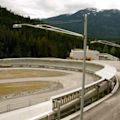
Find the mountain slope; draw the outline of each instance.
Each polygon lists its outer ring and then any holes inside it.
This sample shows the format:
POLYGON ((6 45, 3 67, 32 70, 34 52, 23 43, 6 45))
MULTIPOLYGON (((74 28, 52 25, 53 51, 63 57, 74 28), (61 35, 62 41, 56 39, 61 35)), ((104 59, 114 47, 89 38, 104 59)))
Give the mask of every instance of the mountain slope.
POLYGON ((80 33, 83 33, 83 18, 84 14, 88 14, 88 35, 92 37, 94 37, 98 39, 119 39, 120 37, 120 11, 115 9, 99 11, 96 10, 98 9, 91 8, 89 9, 87 9, 81 10, 73 14, 69 15, 65 14, 65 15, 56 16, 56 17, 49 18, 45 20, 44 21, 48 23, 56 26, 59 27, 73 31, 80 33))
POLYGON ((5 8, 0 7, 0 58, 17 57, 56 57, 65 58, 69 56, 69 53, 72 48, 82 48, 82 38, 77 37, 63 34, 55 32, 39 29, 37 29, 30 27, 23 26, 21 29, 17 28, 18 29, 13 29, 13 24, 18 23, 22 23, 37 24, 41 22, 41 21, 36 20, 32 20, 29 18, 25 18, 21 16, 17 15, 16 15, 10 11, 9 11, 5 8))

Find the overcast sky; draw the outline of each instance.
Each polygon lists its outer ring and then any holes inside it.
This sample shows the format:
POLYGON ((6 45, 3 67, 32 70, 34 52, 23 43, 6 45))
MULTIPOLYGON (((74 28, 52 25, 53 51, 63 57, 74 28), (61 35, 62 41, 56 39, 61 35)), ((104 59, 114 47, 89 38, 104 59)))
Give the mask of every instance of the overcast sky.
POLYGON ((67 13, 73 13, 77 11, 78 10, 91 7, 98 8, 99 10, 102 9, 120 9, 120 0, 0 0, 0 5, 7 8, 16 13, 25 16, 30 16, 32 18, 45 18, 54 16, 67 13))

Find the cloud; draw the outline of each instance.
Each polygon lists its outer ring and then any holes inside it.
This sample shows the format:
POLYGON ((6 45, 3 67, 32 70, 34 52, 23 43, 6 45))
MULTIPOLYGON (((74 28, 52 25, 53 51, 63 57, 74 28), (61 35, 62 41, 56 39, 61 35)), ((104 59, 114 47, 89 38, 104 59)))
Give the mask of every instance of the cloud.
POLYGON ((93 7, 93 5, 89 3, 77 3, 75 4, 69 4, 65 5, 65 9, 67 13, 67 11, 71 12, 75 12, 81 9, 87 8, 91 7, 89 8, 93 7))
POLYGON ((30 16, 32 18, 44 18, 54 16, 61 14, 68 13, 72 13, 78 11, 78 10, 90 7, 94 7, 100 9, 105 9, 116 8, 120 9, 120 2, 117 0, 83 0, 85 1, 81 0, 0 0, 0 4, 1 6, 6 7, 11 10, 18 14, 26 16, 30 16))

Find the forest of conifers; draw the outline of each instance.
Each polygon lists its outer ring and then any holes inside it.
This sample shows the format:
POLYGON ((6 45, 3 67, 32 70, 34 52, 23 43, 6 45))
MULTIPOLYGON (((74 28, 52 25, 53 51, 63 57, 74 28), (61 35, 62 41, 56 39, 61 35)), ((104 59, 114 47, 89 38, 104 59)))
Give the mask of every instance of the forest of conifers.
POLYGON ((70 55, 69 54, 69 53, 72 48, 76 48, 82 47, 82 42, 81 38, 63 34, 45 30, 37 29, 29 27, 25 27, 25 26, 20 29, 14 29, 12 28, 13 24, 18 23, 27 23, 36 24, 40 23, 40 21, 34 20, 30 20, 30 18, 24 18, 7 11, 5 8, 0 8, 0 58, 17 57, 56 57, 65 58, 70 55))
MULTIPOLYGON (((0 7, 0 58, 22 57, 53 57, 66 58, 68 57, 71 50, 71 49, 76 48, 82 48, 83 44, 83 42, 82 38, 77 37, 60 33, 44 30, 32 28, 30 27, 25 27, 25 26, 20 29, 18 28, 16 29, 12 28, 13 24, 18 23, 23 23, 38 24, 42 22, 36 19, 32 20, 28 17, 29 18, 25 18, 21 16, 15 14, 9 11, 8 11, 4 8, 0 7)), ((107 52, 112 54, 118 57, 120 57, 120 49, 115 48, 113 47, 102 45, 92 45, 91 48, 99 50, 101 52, 107 52)))

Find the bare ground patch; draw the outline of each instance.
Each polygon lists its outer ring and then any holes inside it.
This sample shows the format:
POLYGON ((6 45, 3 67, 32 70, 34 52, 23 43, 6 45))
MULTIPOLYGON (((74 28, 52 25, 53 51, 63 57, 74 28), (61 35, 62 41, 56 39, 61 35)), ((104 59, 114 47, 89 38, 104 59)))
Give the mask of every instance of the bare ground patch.
POLYGON ((69 74, 64 72, 58 71, 51 70, 53 71, 49 70, 39 70, 25 69, 7 69, 5 70, 0 70, 0 79, 5 79, 20 78, 35 77, 52 77, 59 76, 63 76, 67 74, 69 74))
POLYGON ((0 93, 1 99, 4 99, 11 98, 24 96, 34 94, 46 92, 59 89, 63 87, 61 83, 57 82, 43 81, 38 81, 40 82, 36 81, 32 81, 34 82, 23 82, 7 83, 1 83, 0 86, 0 93))

